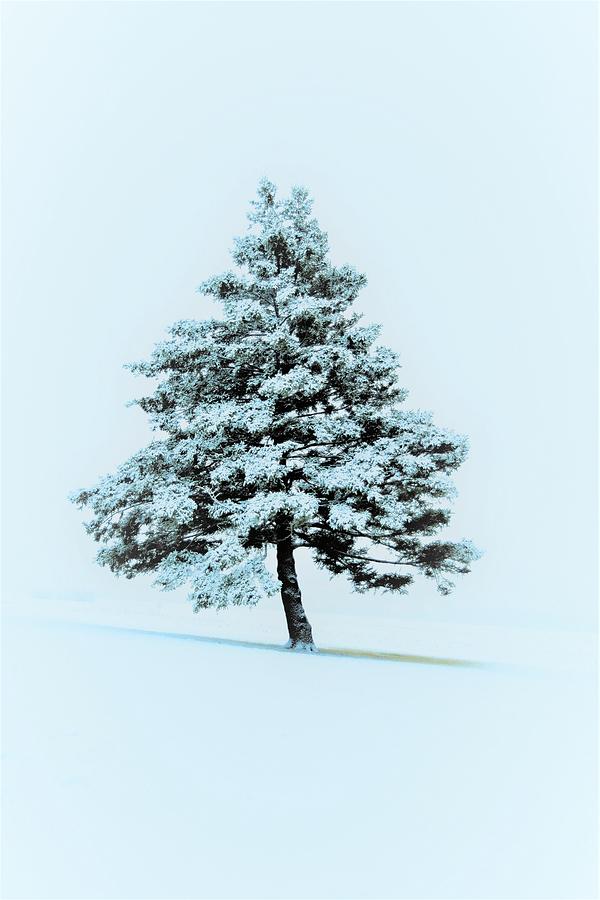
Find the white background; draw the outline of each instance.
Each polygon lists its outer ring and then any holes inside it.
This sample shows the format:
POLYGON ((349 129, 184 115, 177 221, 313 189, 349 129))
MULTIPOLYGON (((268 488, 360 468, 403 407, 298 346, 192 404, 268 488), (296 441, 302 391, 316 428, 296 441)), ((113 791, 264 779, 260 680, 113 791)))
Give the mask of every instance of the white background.
POLYGON ((397 619, 584 629, 594 628, 595 520, 595 6, 590 3, 206 3, 8 3, 3 6, 4 380, 4 566, 6 595, 133 601, 150 595, 149 582, 122 582, 93 564, 95 548, 80 526, 83 515, 66 501, 67 494, 111 470, 148 439, 143 413, 124 404, 145 389, 121 365, 144 356, 176 318, 211 316, 211 303, 193 292, 199 281, 228 267, 232 236, 243 231, 248 203, 263 173, 287 190, 293 182, 307 185, 315 198, 315 212, 329 236, 334 261, 352 263, 370 278, 359 304, 367 319, 383 323, 382 340, 401 353, 408 405, 433 409, 437 423, 470 436, 472 454, 458 476, 459 495, 451 535, 470 537, 486 553, 449 599, 438 596, 431 583, 416 584, 409 597, 358 598, 342 578, 331 582, 302 558, 300 572, 308 610, 318 619, 320 610, 383 610, 397 619))

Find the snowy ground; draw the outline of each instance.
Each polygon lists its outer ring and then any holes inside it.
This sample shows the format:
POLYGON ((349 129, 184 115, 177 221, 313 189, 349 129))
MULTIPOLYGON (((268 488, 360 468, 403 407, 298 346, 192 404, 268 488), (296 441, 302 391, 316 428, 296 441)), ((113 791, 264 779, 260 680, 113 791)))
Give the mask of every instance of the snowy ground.
MULTIPOLYGON (((79 604, 79 618, 65 606, 44 617, 7 609, 3 629, 3 898, 228 898, 585 898, 595 896, 595 700, 591 650, 562 650, 526 666, 514 635, 504 660, 496 658, 508 636, 459 638, 426 629, 429 639, 405 629, 402 647, 389 635, 395 650, 453 656, 478 649, 499 664, 477 669, 281 653, 176 638, 186 629, 172 619, 161 634, 157 619, 103 617, 79 604)), ((262 632, 236 635, 255 639, 269 636, 261 616, 262 632)), ((340 636, 352 645, 352 625, 340 636)))

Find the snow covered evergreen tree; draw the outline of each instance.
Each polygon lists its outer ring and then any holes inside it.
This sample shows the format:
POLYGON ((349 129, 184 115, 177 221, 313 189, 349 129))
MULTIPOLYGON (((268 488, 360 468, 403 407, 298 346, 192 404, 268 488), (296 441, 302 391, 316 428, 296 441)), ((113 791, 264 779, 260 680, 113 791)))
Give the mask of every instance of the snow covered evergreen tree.
POLYGON ((335 267, 327 260, 327 237, 311 214, 311 201, 305 189, 294 187, 288 199, 278 200, 275 185, 263 179, 251 208, 248 233, 234 242, 234 268, 203 283, 198 290, 223 304, 223 318, 176 322, 148 360, 128 366, 132 371, 159 381, 152 393, 135 401, 148 415, 158 437, 91 489, 76 492, 71 499, 94 512, 85 529, 102 544, 97 561, 130 578, 140 573, 155 572, 157 585, 169 590, 188 583, 195 609, 256 603, 262 595, 280 591, 292 647, 313 649, 312 631, 302 604, 293 552, 299 547, 309 547, 316 562, 334 575, 345 574, 359 592, 372 588, 405 593, 414 569, 433 579, 443 594, 454 586, 448 576, 466 572, 478 553, 470 542, 430 540, 451 518, 446 503, 455 493, 449 475, 466 458, 466 440, 433 425, 430 414, 401 409, 406 393, 397 382, 398 360, 394 351, 376 344, 379 326, 362 324, 351 306, 367 279, 349 266, 335 267), (278 581, 265 566, 267 547, 276 547, 278 581))

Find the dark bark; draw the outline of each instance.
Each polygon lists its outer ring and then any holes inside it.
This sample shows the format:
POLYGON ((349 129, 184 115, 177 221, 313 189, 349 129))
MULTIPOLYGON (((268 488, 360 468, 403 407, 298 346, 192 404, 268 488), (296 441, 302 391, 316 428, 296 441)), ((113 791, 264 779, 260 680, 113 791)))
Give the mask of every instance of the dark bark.
POLYGON ((301 594, 298 584, 291 536, 289 532, 289 526, 280 528, 277 544, 277 572, 281 585, 281 596, 286 617, 289 635, 289 648, 315 650, 311 627, 302 604, 301 594))

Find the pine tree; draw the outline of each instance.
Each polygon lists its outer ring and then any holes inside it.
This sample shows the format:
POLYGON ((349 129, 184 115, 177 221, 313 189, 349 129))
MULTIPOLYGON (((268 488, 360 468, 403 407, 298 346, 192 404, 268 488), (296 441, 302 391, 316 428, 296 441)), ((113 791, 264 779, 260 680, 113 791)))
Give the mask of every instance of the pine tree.
POLYGON ((335 267, 327 259, 327 237, 311 214, 312 203, 305 189, 294 187, 288 199, 278 200, 275 185, 263 179, 250 212, 248 233, 234 242, 234 268, 203 283, 198 290, 223 304, 221 318, 179 321, 169 329, 169 338, 156 346, 149 360, 127 366, 131 371, 159 381, 153 392, 134 401, 146 412, 158 437, 91 489, 76 492, 71 499, 94 512, 85 529, 102 545, 97 562, 128 578, 152 571, 163 590, 189 584, 194 609, 256 603, 264 595, 280 591, 292 647, 313 649, 312 631, 302 604, 293 552, 299 547, 309 547, 316 562, 334 575, 345 574, 358 592, 372 588, 404 593, 415 569, 434 580, 444 595, 454 586, 447 576, 466 572, 478 553, 470 542, 427 540, 451 518, 446 503, 455 493, 449 475, 466 458, 466 439, 434 426, 429 413, 401 409, 406 393, 397 382, 398 360, 394 351, 376 344, 379 326, 362 324, 352 305, 367 279, 349 266, 335 267), (268 546, 276 547, 277 581, 265 565, 268 546))

